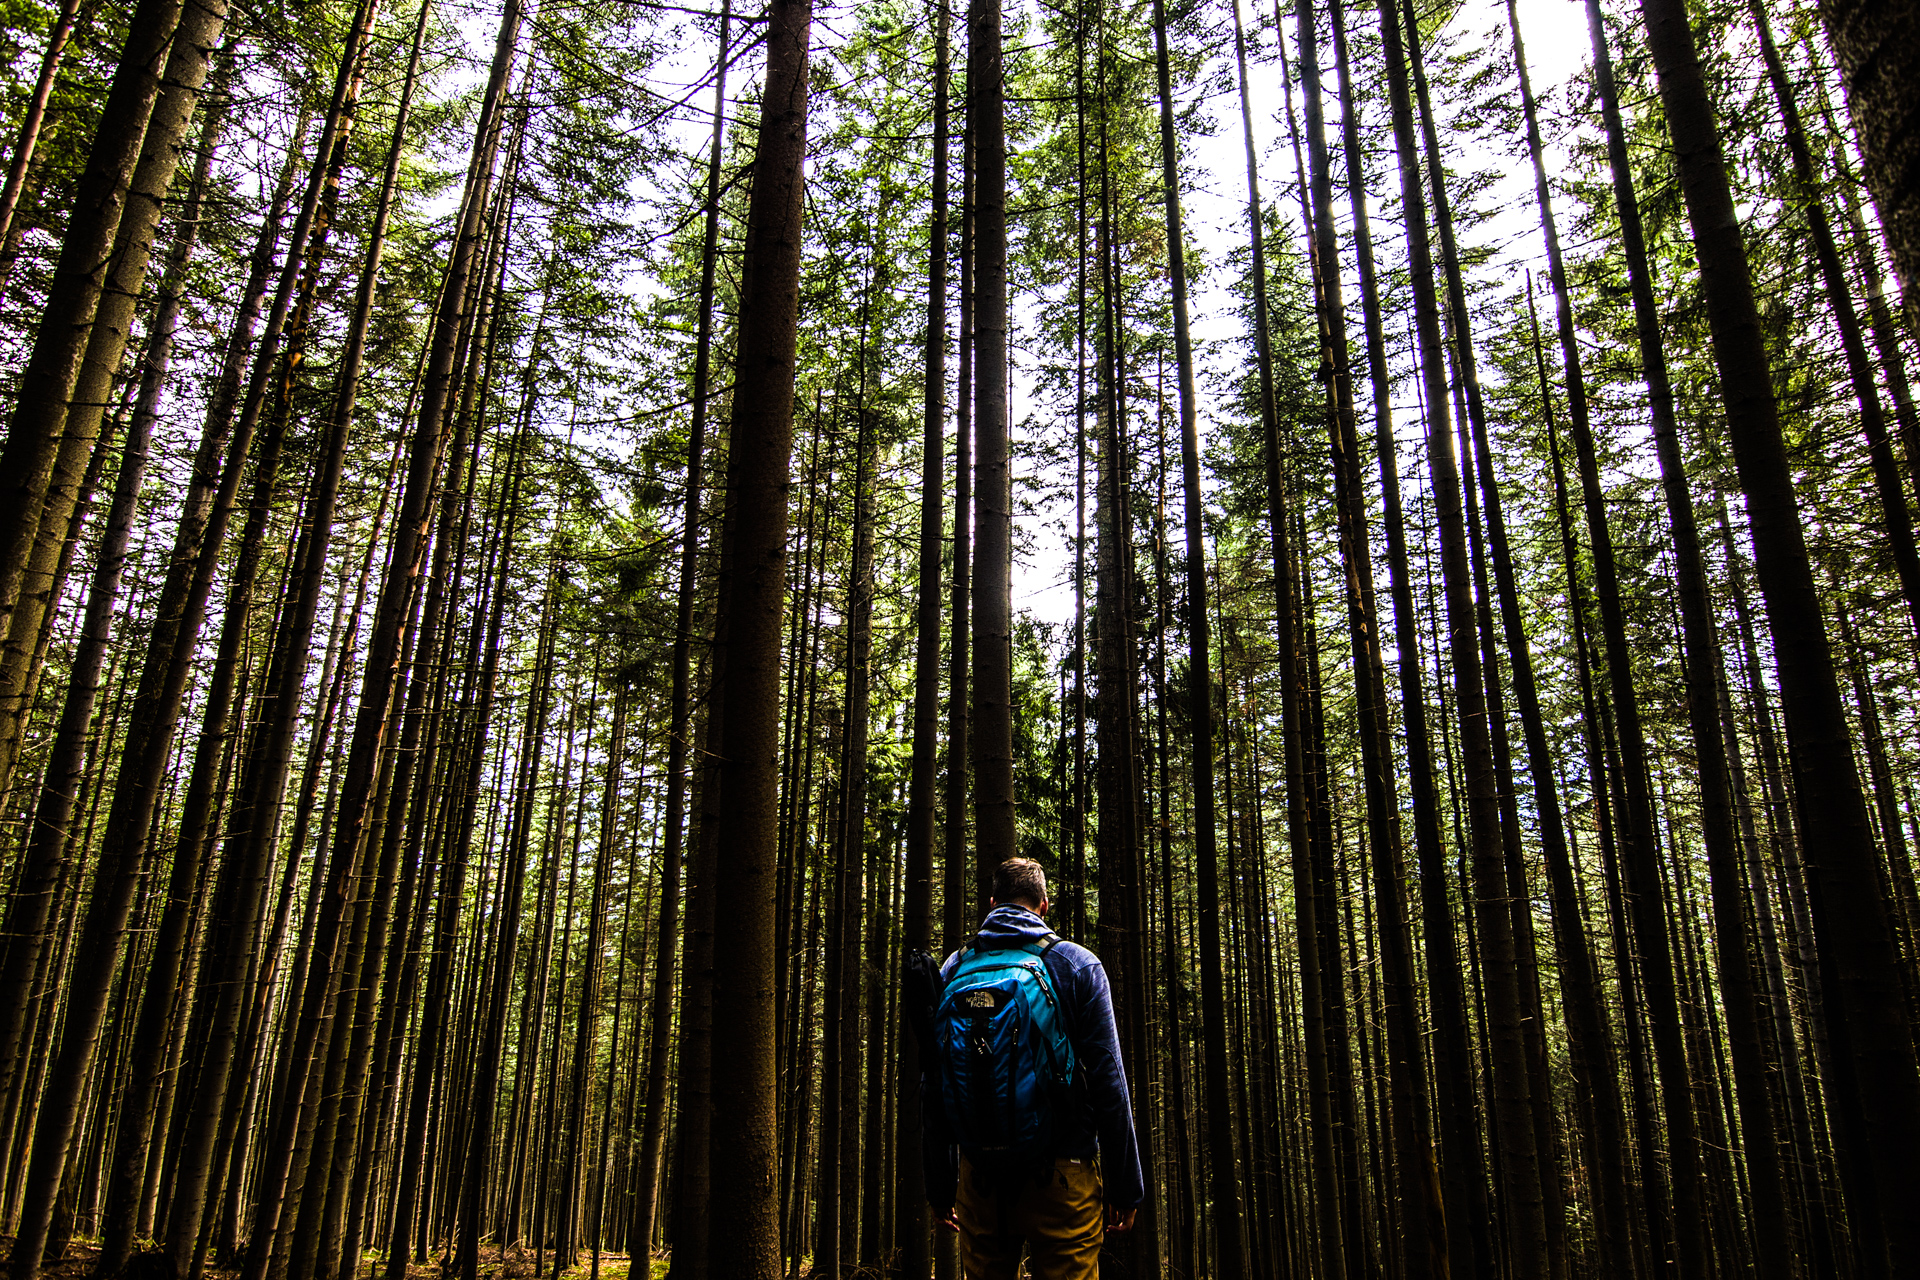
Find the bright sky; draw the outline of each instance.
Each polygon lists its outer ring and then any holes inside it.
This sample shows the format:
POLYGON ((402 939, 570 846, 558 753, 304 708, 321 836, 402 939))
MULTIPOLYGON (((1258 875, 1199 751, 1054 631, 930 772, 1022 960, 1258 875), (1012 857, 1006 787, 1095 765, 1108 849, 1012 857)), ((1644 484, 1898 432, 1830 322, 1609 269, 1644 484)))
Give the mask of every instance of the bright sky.
MULTIPOLYGON (((1245 161, 1237 96, 1227 92, 1202 107, 1216 119, 1211 136, 1198 139, 1187 163, 1183 211, 1189 238, 1209 260, 1218 261, 1245 243, 1245 161)), ((1500 180, 1476 201, 1477 207, 1501 210, 1475 233, 1474 242, 1497 244, 1501 251, 1478 273, 1481 278, 1516 280, 1527 267, 1544 274, 1544 248, 1538 230, 1528 163, 1474 140, 1455 161, 1461 169, 1493 168, 1500 180)), ((1588 65, 1590 49, 1584 6, 1577 0, 1519 0, 1518 7, 1534 92, 1542 99, 1588 65)), ((1015 607, 1051 622, 1069 622, 1074 614, 1070 551, 1059 530, 1046 528, 1048 522, 1071 517, 1071 506, 1026 517, 1022 528, 1034 541, 1034 556, 1014 573, 1015 607)), ((1283 87, 1275 66, 1271 62, 1250 69, 1250 92, 1256 140, 1260 148, 1262 195, 1286 214, 1297 209, 1290 144, 1286 140, 1283 87)), ((1201 392, 1200 427, 1204 452, 1207 432, 1205 345, 1208 340, 1243 340, 1240 322, 1233 316, 1226 272, 1217 272, 1192 297, 1193 327, 1201 392)), ((1505 0, 1468 0, 1448 30, 1466 41, 1495 30, 1502 55, 1510 53, 1505 0)), ((1323 47, 1330 144, 1338 146, 1331 47, 1323 47)), ((1018 398, 1029 389, 1024 378, 1016 378, 1013 419, 1017 424, 1027 409, 1018 398)), ((1549 163, 1565 157, 1565 147, 1548 136, 1549 163)), ((1272 51, 1271 27, 1259 33, 1261 59, 1272 51)), ((1398 235, 1398 229, 1375 223, 1376 241, 1398 235)), ((1399 247, 1382 245, 1384 256, 1398 258, 1399 247)), ((1436 101, 1444 136, 1446 105, 1436 101)), ((1294 46, 1291 20, 1287 45, 1294 46)), ((1385 124, 1370 116, 1369 126, 1385 124)), ((1250 42, 1250 64, 1257 53, 1250 42)))

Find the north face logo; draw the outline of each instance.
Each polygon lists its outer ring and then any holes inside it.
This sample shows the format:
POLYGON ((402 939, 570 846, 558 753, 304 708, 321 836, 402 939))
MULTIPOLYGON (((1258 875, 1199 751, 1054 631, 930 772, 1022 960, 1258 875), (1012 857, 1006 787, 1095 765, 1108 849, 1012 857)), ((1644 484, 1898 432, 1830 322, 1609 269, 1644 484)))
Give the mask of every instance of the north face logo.
POLYGON ((996 1001, 992 992, 975 990, 964 994, 964 999, 968 1007, 975 1009, 981 1009, 990 1010, 996 1007, 996 1001))

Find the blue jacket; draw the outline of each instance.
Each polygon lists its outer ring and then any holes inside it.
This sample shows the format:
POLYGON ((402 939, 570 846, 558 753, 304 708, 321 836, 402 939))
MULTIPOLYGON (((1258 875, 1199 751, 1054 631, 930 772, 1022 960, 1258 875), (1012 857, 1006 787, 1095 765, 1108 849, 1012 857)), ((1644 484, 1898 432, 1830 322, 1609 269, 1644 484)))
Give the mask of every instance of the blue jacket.
MULTIPOLYGON (((1121 1054, 1107 973, 1098 957, 1088 949, 1064 939, 1047 952, 1044 959, 1065 1008, 1067 1028, 1084 1083, 1085 1108, 1081 1116, 1064 1118, 1064 1133, 1056 1157, 1085 1158, 1100 1154, 1105 1204, 1124 1211, 1143 1202, 1145 1191, 1133 1125, 1129 1090, 1121 1054)), ((938 1101, 938 1083, 928 1074, 922 1077, 923 1152, 927 1195, 931 1206, 942 1214, 953 1205, 957 1192, 958 1157, 944 1112, 938 1101)), ((995 906, 983 922, 978 935, 985 946, 1008 948, 1041 941, 1050 931, 1040 916, 1022 905, 995 906)), ((959 958, 958 951, 945 960, 941 977, 950 978, 959 958)))

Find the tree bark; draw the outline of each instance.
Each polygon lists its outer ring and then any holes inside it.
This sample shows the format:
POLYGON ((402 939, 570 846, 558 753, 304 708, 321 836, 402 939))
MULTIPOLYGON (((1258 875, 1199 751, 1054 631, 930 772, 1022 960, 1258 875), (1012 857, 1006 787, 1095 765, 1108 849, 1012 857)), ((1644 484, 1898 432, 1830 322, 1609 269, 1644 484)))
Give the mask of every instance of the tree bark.
POLYGON ((648 1014, 648 1064, 631 1251, 643 1258, 650 1251, 666 1129, 666 1089, 685 832, 686 772, 693 722, 691 710, 691 659, 706 476, 705 459, 720 209, 720 178, 731 33, 731 2, 724 0, 715 69, 714 123, 709 148, 701 278, 685 486, 683 529, 672 656, 659 917, 652 991, 648 1014))
MULTIPOLYGON (((1159 95, 1159 137, 1173 311, 1179 402, 1185 550, 1185 591, 1193 804, 1193 828, 1199 908, 1199 961, 1203 1010, 1204 1081, 1209 1132, 1209 1180, 1217 1241, 1217 1262, 1222 1275, 1239 1275, 1246 1267, 1246 1248, 1233 1136, 1227 1037, 1215 798, 1211 622, 1207 599, 1204 514, 1197 432, 1197 401, 1189 330, 1186 266, 1164 0, 1154 0, 1155 45, 1159 95)), ((1142 1266, 1157 1272, 1157 1249, 1139 1259, 1142 1266)), ((1151 1168, 1150 1161, 1142 1133, 1143 1167, 1151 1168)))
MULTIPOLYGON (((936 0, 935 59, 932 75, 933 134, 921 463, 911 753, 906 824, 906 875, 903 949, 927 951, 933 947, 933 853, 938 755, 941 541, 944 488, 944 437, 947 327, 947 239, 949 16, 944 0, 936 0)), ((899 1246, 898 1266, 891 1273, 913 1280, 926 1280, 931 1266, 930 1216, 923 1186, 921 1107, 938 1101, 920 1097, 921 1047, 914 1035, 901 1035, 898 1071, 897 1162, 895 1236, 899 1246)))
POLYGON ((1011 483, 1008 386, 1007 148, 1005 131, 1002 0, 973 0, 969 20, 970 125, 974 144, 974 303, 972 328, 976 450, 975 535, 973 570, 971 747, 974 772, 975 839, 981 878, 1017 851, 1012 728, 1011 483))
POLYGON ((984 902, 968 901, 967 817, 971 774, 971 621, 973 569, 973 372, 974 351, 976 206, 975 117, 972 86, 976 67, 970 57, 965 72, 965 121, 963 136, 956 396, 955 475, 950 595, 948 696, 947 773, 944 797, 944 909, 947 950, 959 948, 984 902))
POLYGON ((1920 315, 1920 96, 1912 91, 1920 72, 1920 4, 1913 0, 1826 0, 1819 7, 1840 65, 1850 109, 1865 160, 1867 185, 1874 194, 1911 323, 1920 315))
POLYGON ((768 57, 747 226, 728 481, 729 543, 722 595, 727 650, 720 777, 719 863, 715 876, 715 918, 726 923, 729 945, 714 949, 712 1149, 726 1157, 712 1162, 711 1264, 715 1274, 740 1280, 774 1280, 781 1270, 773 998, 780 674, 804 188, 811 0, 776 0, 768 14, 768 57))

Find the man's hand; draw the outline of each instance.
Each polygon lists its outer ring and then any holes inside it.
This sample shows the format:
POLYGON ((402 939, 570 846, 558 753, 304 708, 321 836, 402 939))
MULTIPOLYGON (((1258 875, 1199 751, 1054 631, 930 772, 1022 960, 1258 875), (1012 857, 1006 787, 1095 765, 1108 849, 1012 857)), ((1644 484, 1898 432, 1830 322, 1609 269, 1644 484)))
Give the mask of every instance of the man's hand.
POLYGON ((1107 1234, 1124 1234, 1131 1231, 1135 1224, 1137 1208, 1120 1209, 1109 1205, 1105 1212, 1105 1230, 1107 1234))
POLYGON ((961 1230, 957 1214, 957 1205, 949 1208, 944 1216, 939 1219, 940 1225, 951 1232, 957 1233, 961 1230))

